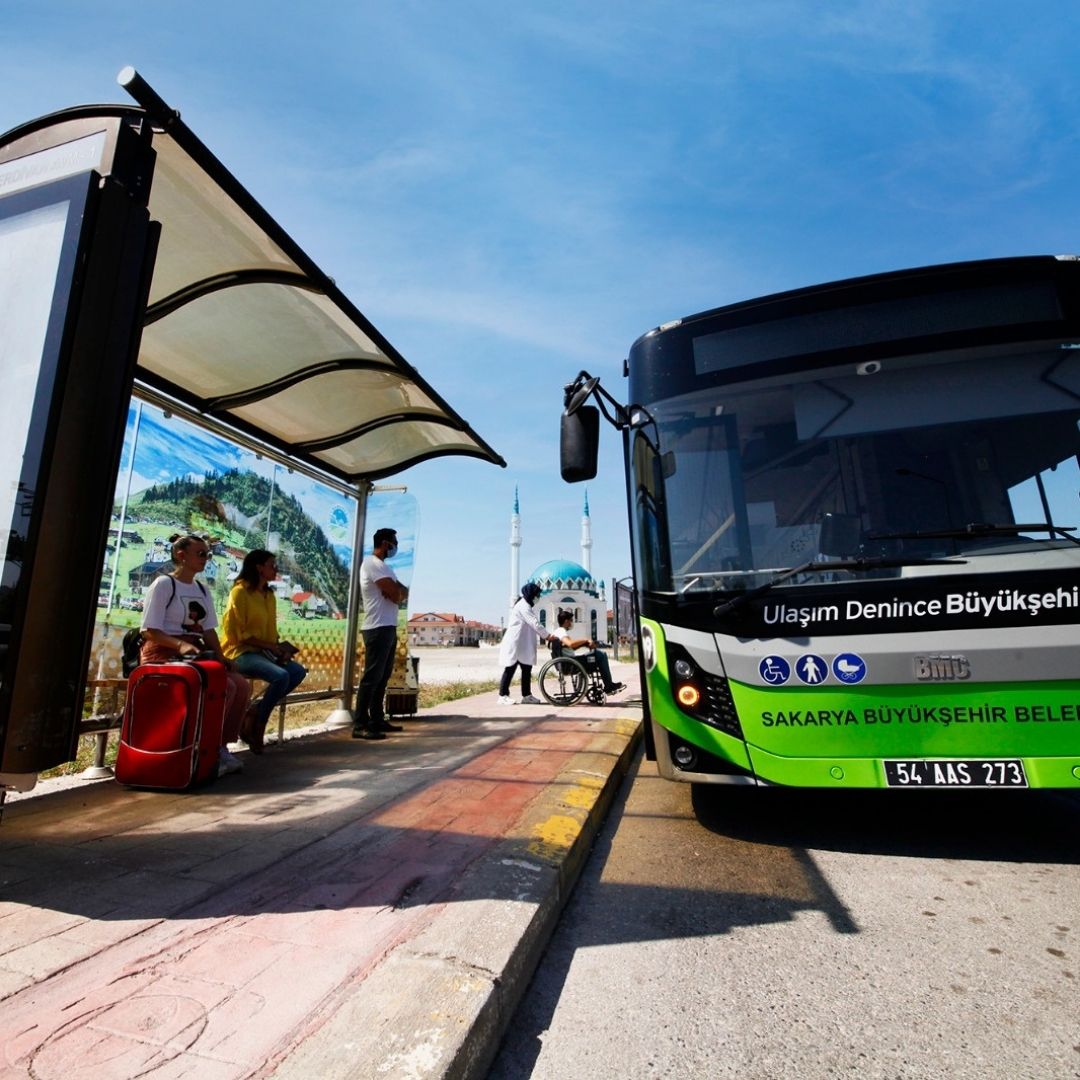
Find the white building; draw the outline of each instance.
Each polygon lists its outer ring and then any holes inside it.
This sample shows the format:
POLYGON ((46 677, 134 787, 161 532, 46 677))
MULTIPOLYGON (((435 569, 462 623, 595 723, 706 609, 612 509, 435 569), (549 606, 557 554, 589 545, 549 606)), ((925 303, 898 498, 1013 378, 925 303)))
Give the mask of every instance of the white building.
MULTIPOLYGON (((607 603, 603 582, 593 578, 591 572, 591 521, 586 491, 581 526, 581 563, 563 559, 550 560, 538 566, 526 580, 540 585, 542 593, 534 608, 543 626, 554 629, 560 609, 573 612, 574 622, 569 632, 573 638, 585 637, 605 642, 608 637, 607 603)), ((521 521, 517 488, 511 522, 511 576, 514 601, 520 594, 520 584, 517 580, 521 539, 521 521)))

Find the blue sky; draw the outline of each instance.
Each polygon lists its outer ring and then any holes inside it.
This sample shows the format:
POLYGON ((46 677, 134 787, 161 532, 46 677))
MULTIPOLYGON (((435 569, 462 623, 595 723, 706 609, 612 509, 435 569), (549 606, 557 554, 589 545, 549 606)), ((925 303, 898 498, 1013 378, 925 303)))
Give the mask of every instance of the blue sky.
MULTIPOLYGON (((396 347, 510 464, 506 471, 462 457, 426 463, 401 475, 421 508, 412 605, 498 622, 509 602, 509 517, 515 483, 521 491, 524 572, 553 557, 578 558, 582 487, 566 487, 558 477, 558 421, 562 385, 585 367, 622 397, 621 362, 634 338, 659 323, 746 297, 859 274, 952 260, 1080 250, 1080 10, 1075 3, 773 2, 647 3, 629 0, 506 6, 485 0, 448 3, 189 3, 179 6, 9 1, 2 10, 0 130, 69 104, 125 100, 114 75, 133 64, 396 347)), ((614 432, 605 432, 601 474, 590 486, 594 574, 607 580, 630 573, 620 456, 614 432)))

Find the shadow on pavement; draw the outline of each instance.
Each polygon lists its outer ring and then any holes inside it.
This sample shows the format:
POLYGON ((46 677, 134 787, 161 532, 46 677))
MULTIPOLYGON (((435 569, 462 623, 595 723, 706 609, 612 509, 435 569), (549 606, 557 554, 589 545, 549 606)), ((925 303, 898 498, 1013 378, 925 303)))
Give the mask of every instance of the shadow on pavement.
POLYGON ((1080 797, 1053 793, 859 792, 847 793, 678 785, 659 779, 652 764, 639 761, 624 782, 574 896, 545 954, 542 971, 512 1021, 488 1080, 510 1080, 531 1074, 576 956, 592 947, 726 935, 740 928, 789 922, 804 912, 820 911, 837 934, 859 934, 861 929, 814 859, 815 850, 958 860, 985 860, 1073 864, 1080 861, 1080 797))

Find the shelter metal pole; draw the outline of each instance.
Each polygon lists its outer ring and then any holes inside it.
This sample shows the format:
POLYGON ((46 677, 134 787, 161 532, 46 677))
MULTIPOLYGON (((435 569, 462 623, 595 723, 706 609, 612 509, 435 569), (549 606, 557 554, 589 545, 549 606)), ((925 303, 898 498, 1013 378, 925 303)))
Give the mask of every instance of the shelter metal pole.
POLYGON ((358 486, 356 495, 357 500, 348 606, 343 648, 341 684, 343 688, 339 710, 332 715, 331 722, 352 721, 352 706, 355 686, 354 675, 357 637, 359 628, 360 596, 360 571, 363 557, 367 504, 372 485, 364 480, 358 486))
POLYGON ((130 454, 118 528, 117 545, 114 554, 110 586, 106 607, 106 619, 111 612, 116 591, 116 585, 120 555, 133 474, 134 462, 142 416, 143 402, 137 401, 130 454))
POLYGON ((272 513, 275 485, 276 487, 276 475, 278 466, 276 461, 272 461, 272 471, 270 492, 269 496, 267 514, 267 519, 265 535, 265 548, 269 550, 270 544, 272 513))

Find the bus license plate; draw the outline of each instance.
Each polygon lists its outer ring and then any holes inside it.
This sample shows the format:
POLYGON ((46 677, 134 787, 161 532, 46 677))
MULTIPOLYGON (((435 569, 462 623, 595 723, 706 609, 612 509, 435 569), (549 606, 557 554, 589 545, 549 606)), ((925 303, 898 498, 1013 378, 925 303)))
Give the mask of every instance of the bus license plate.
POLYGON ((1016 759, 977 760, 884 760, 884 765, 888 787, 923 788, 1026 788, 1028 784, 1022 760, 1016 759))

